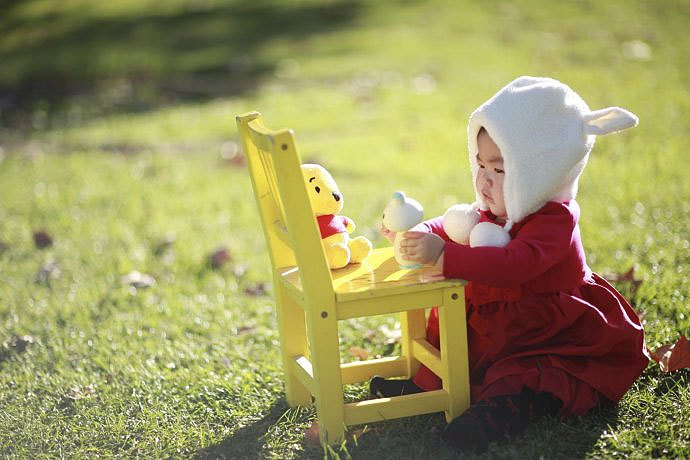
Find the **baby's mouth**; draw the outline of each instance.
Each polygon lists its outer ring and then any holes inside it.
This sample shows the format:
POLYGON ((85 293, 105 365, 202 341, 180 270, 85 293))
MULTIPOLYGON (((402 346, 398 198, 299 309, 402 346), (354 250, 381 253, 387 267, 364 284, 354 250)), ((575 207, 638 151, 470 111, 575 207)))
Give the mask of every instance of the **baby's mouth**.
POLYGON ((490 195, 489 196, 486 192, 482 192, 482 195, 486 201, 493 204, 494 201, 493 200, 490 195))

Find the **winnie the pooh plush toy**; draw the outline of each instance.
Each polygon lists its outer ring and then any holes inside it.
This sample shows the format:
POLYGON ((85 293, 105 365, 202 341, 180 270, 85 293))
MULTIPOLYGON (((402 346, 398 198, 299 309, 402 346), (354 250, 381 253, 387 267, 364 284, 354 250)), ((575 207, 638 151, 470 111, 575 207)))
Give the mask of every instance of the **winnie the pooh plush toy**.
POLYGON ((302 164, 302 170, 309 198, 317 220, 327 261, 331 269, 341 268, 350 263, 359 263, 371 253, 372 245, 370 241, 362 235, 351 239, 349 235, 355 228, 355 224, 350 218, 336 214, 342 210, 344 202, 343 197, 334 179, 326 169, 316 164, 302 164))

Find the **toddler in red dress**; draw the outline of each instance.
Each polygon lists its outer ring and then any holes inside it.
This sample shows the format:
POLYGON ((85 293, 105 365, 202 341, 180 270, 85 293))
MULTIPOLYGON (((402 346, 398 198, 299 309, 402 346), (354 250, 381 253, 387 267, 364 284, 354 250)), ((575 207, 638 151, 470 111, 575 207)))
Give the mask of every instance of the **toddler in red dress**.
MULTIPOLYGON (((489 442, 524 428, 525 422, 548 414, 584 414, 594 407, 618 401, 647 366, 649 360, 640 321, 628 302, 613 287, 587 267, 578 224, 580 209, 575 199, 579 179, 597 136, 636 126, 638 120, 633 114, 617 107, 593 111, 570 87, 550 78, 521 77, 508 84, 471 115, 468 127, 469 158, 475 187, 478 221, 496 224, 507 234, 504 247, 477 246, 453 242, 444 229, 442 217, 427 221, 405 234, 400 248, 408 259, 437 267, 446 277, 467 279, 466 302, 472 407, 449 424, 442 437, 456 449, 483 451, 489 442)), ((373 395, 391 396, 441 388, 441 380, 423 365, 412 380, 388 380, 376 377, 369 383, 373 395)), ((427 325, 427 340, 439 346, 438 311, 432 308, 427 325)), ((394 234, 382 227, 381 231, 389 240, 394 234)))

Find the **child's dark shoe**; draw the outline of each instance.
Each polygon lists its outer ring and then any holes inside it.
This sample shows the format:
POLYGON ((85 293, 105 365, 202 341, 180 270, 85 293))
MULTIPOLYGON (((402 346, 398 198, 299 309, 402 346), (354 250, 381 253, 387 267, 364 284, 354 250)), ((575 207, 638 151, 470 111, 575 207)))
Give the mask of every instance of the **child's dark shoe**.
POLYGON ((392 397, 423 392, 424 390, 419 387, 410 379, 386 379, 376 376, 371 379, 369 386, 370 394, 376 397, 392 397))

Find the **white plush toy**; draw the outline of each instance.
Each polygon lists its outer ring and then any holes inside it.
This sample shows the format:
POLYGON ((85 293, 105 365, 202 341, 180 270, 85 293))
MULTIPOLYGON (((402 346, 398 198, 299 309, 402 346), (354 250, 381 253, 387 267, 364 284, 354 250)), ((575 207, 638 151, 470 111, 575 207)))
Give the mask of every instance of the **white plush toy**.
POLYGON ((459 244, 469 245, 472 247, 489 246, 496 247, 503 247, 507 245, 511 239, 509 233, 501 226, 488 222, 479 222, 479 207, 476 202, 472 204, 460 204, 450 207, 443 216, 443 226, 444 230, 450 239, 459 244))
POLYGON ((382 219, 385 227, 392 231, 396 232, 394 244, 394 251, 395 257, 401 268, 420 268, 421 264, 405 259, 400 252, 400 243, 402 239, 402 234, 421 222, 423 217, 423 209, 420 203, 413 199, 406 197, 403 192, 398 191, 393 194, 393 198, 385 208, 382 219))

